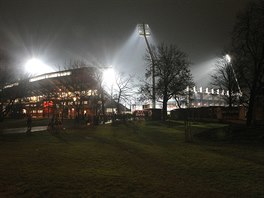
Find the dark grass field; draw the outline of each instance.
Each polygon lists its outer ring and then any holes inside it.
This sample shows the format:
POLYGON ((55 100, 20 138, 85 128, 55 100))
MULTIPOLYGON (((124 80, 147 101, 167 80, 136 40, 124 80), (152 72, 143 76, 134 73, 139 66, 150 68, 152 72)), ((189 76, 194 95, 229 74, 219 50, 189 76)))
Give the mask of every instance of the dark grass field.
POLYGON ((194 133, 194 143, 184 143, 184 125, 180 122, 163 123, 155 122, 131 122, 115 126, 107 125, 94 128, 70 129, 64 130, 59 134, 53 135, 45 131, 28 135, 24 134, 0 135, 0 197, 264 197, 264 148, 261 133, 254 140, 246 137, 238 139, 239 128, 234 128, 231 134, 228 126, 219 124, 208 124, 195 123, 191 126, 194 133))

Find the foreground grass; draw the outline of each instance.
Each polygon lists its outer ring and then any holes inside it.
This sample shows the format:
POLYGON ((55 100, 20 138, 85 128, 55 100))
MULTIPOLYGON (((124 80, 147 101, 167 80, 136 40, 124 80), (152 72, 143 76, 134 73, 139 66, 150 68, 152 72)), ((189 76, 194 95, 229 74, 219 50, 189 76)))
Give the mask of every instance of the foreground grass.
MULTIPOLYGON (((0 156, 1 160, 0 167, 0 197, 264 197, 264 186, 264 150, 261 144, 256 145, 242 144, 235 144, 223 141, 219 142, 211 141, 197 140, 192 144, 184 142, 183 124, 177 123, 168 126, 160 123, 148 123, 142 122, 116 126, 101 126, 96 128, 67 130, 58 135, 52 135, 46 132, 32 134, 28 137, 24 134, 16 135, 0 135, 0 156)), ((209 129, 218 129, 224 126, 209 124, 197 124, 193 126, 193 130, 199 133, 209 129)))

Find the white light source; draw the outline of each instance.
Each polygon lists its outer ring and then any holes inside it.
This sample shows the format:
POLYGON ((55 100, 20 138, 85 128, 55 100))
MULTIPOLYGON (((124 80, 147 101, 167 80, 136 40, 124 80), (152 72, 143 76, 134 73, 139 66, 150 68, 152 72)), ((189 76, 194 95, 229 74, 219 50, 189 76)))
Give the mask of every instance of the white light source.
POLYGON ((226 61, 229 63, 231 62, 231 58, 227 53, 225 56, 226 61))
POLYGON ((33 59, 28 60, 25 66, 25 68, 26 72, 27 72, 33 75, 37 75, 51 72, 54 72, 54 70, 49 66, 45 64, 40 60, 35 58, 31 58, 33 59))
POLYGON ((138 24, 137 26, 139 34, 139 35, 146 36, 150 36, 151 32, 150 34, 150 28, 148 24, 142 23, 144 24, 138 24))
MULTIPOLYGON (((226 61, 230 64, 231 67, 236 81, 239 93, 240 96, 242 96, 242 92, 239 85, 238 80, 236 76, 236 74, 232 65, 231 61, 231 57, 227 54, 225 56, 226 61)), ((226 94, 229 95, 229 93, 226 94)))
POLYGON ((109 68, 105 70, 104 69, 103 76, 103 80, 106 85, 113 85, 113 84, 115 81, 115 72, 113 68, 109 68))

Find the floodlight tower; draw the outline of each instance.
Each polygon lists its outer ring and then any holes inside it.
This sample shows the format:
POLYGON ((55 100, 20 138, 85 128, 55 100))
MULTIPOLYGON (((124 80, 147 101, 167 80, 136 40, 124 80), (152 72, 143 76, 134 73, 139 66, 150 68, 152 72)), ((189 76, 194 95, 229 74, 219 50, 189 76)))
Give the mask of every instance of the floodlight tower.
POLYGON ((149 25, 144 23, 137 25, 138 29, 139 35, 144 36, 145 41, 151 58, 152 66, 152 108, 156 108, 156 99, 155 82, 155 65, 154 56, 151 50, 151 48, 148 41, 147 37, 151 35, 149 25))
POLYGON ((234 69, 232 65, 231 58, 229 54, 226 54, 225 57, 224 57, 227 62, 228 63, 229 63, 232 69, 233 74, 235 78, 235 80, 237 84, 238 89, 240 96, 242 96, 242 92, 237 79, 234 69))

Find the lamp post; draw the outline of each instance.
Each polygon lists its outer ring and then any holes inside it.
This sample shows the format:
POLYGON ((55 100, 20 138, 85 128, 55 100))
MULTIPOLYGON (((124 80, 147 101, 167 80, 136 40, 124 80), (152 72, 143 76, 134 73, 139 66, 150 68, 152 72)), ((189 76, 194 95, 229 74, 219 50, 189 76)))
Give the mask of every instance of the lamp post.
POLYGON ((231 62, 231 58, 230 55, 226 54, 225 57, 224 57, 227 62, 228 63, 229 63, 232 69, 233 75, 234 75, 237 86, 238 87, 239 95, 242 96, 242 92, 239 85, 236 75, 236 74, 233 67, 231 62))
POLYGON ((151 58, 152 66, 152 108, 156 108, 156 99, 155 82, 155 65, 154 56, 152 52, 148 41, 147 36, 150 36, 150 29, 148 24, 142 23, 143 24, 138 24, 138 29, 139 35, 144 36, 145 41, 151 58))

